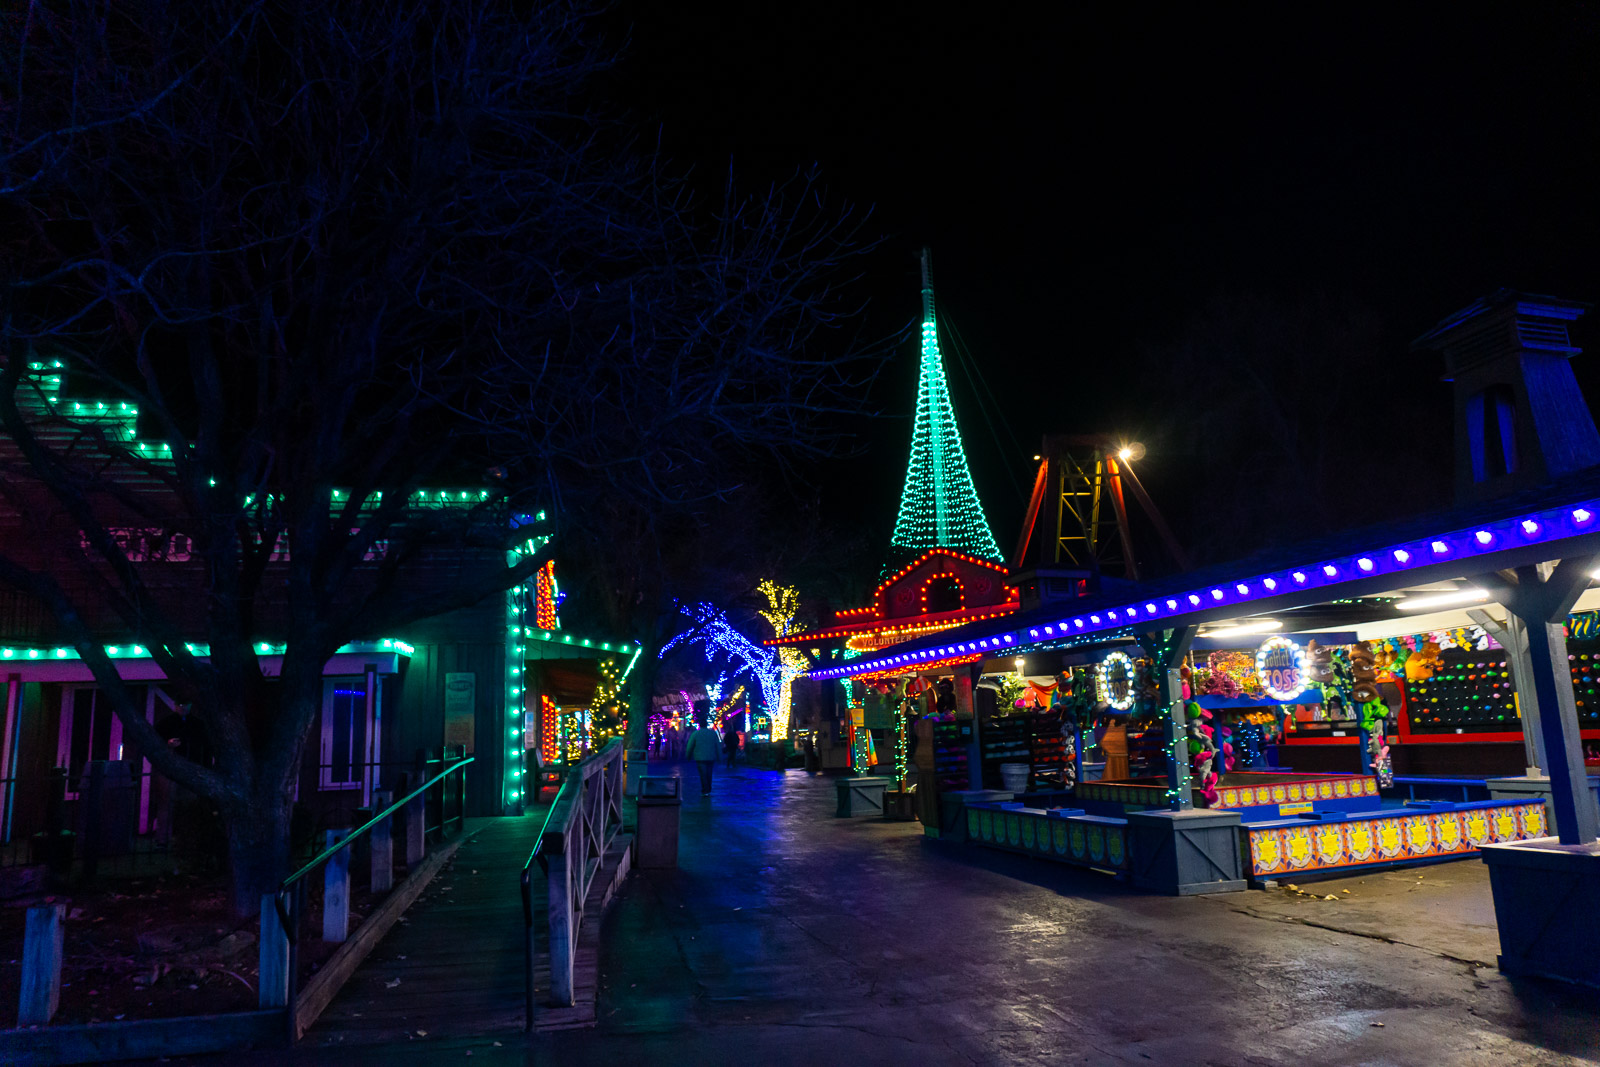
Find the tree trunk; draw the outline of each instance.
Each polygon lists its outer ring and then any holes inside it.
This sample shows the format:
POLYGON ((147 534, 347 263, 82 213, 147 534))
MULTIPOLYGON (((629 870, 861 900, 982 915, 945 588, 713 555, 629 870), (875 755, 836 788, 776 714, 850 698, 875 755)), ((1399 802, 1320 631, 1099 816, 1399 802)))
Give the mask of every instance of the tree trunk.
POLYGON ((650 641, 642 650, 629 679, 628 714, 625 747, 630 750, 641 750, 647 747, 649 717, 653 712, 652 696, 660 662, 657 653, 656 642, 650 641))
POLYGON ((255 915, 259 910, 262 895, 274 890, 289 873, 290 825, 293 804, 292 797, 280 791, 259 790, 249 795, 245 802, 225 814, 230 880, 230 904, 235 916, 242 919, 255 915))

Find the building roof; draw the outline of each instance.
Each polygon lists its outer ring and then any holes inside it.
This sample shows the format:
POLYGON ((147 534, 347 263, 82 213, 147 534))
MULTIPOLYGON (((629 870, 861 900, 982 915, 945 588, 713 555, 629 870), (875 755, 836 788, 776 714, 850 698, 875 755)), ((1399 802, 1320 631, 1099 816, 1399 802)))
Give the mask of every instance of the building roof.
POLYGON ((912 671, 961 655, 1011 655, 1030 646, 1125 639, 1134 633, 1375 595, 1405 585, 1414 585, 1584 554, 1600 554, 1600 471, 1597 467, 1491 501, 1431 512, 1410 518, 1358 528, 1285 546, 1273 546, 1241 559, 1137 586, 1137 597, 1127 592, 1046 605, 1019 614, 904 643, 877 655, 813 673, 817 678, 872 673, 895 668, 912 671))

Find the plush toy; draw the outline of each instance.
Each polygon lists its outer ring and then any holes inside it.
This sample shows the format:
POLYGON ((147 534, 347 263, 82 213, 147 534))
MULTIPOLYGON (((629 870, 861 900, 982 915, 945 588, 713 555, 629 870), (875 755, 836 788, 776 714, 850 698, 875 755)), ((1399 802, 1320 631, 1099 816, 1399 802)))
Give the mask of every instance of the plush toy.
POLYGON ((1332 685, 1334 680, 1332 650, 1313 639, 1308 642, 1307 649, 1308 667, 1311 683, 1318 686, 1332 685))
POLYGON ((1369 642, 1362 641, 1351 647, 1348 654, 1352 681, 1350 696, 1354 702, 1364 705, 1380 700, 1376 683, 1377 675, 1377 658, 1369 642))
POLYGON ((1443 662, 1439 645, 1431 640, 1427 640, 1404 661, 1405 676, 1408 683, 1429 680, 1435 671, 1443 666, 1443 662))
POLYGON ((1210 717, 1210 712, 1191 702, 1185 707, 1185 734, 1195 780, 1204 783, 1208 776, 1212 776, 1217 749, 1213 739, 1214 730, 1204 722, 1210 717))
POLYGON ((1181 697, 1186 702, 1192 700, 1193 696, 1191 684, 1192 670, 1187 664, 1180 668, 1181 688, 1181 697))

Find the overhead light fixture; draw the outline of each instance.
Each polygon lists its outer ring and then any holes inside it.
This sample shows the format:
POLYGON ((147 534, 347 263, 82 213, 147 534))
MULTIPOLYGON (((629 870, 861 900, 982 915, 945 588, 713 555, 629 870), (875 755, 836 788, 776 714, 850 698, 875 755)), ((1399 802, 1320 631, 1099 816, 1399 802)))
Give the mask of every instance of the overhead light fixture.
POLYGON ((1208 631, 1200 635, 1209 638, 1217 638, 1239 636, 1271 632, 1281 629, 1281 621, 1274 619, 1258 619, 1247 622, 1208 631))
POLYGON ((1470 588, 1448 593, 1416 597, 1408 596, 1396 602, 1395 606, 1400 610, 1406 612, 1416 612, 1482 601, 1487 599, 1489 594, 1481 589, 1470 588))

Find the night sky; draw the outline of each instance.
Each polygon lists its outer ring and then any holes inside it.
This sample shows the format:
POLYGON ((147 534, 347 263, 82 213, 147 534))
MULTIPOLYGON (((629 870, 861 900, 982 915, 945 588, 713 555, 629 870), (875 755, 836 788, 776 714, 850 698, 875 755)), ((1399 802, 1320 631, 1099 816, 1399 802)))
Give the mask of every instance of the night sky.
MULTIPOLYGON (((762 183, 816 162, 836 195, 872 207, 885 243, 869 262, 870 328, 886 334, 918 316, 915 249, 931 244, 940 306, 960 332, 1000 406, 989 419, 947 343, 945 357, 977 482, 1002 548, 1013 544, 1041 432, 1123 432, 1152 443, 1141 470, 1183 539, 1206 520, 1214 457, 1177 443, 1171 429, 1206 390, 1177 405, 1150 377, 1211 306, 1324 307, 1360 316, 1367 331, 1332 331, 1316 345, 1316 373, 1359 375, 1369 398, 1349 424, 1351 461, 1426 488, 1380 494, 1383 508, 1448 498, 1448 395, 1436 357, 1408 353, 1407 343, 1453 310, 1502 285, 1589 301, 1600 297, 1600 5, 1544 4, 1330 7, 1315 15, 1285 9, 1101 5, 999 8, 830 4, 730 6, 623 3, 611 18, 632 37, 619 77, 620 102, 641 122, 659 123, 666 152, 715 181, 731 162, 748 183, 762 183), (1338 346, 1360 336, 1347 359, 1338 346)), ((906 460, 917 364, 911 341, 882 374, 871 401, 884 417, 862 428, 860 456, 828 472, 825 506, 836 521, 864 524, 886 546, 906 460)), ((1600 386, 1600 355, 1590 323, 1576 369, 1591 398, 1600 386)), ((1288 361, 1299 357, 1292 330, 1267 331, 1288 361)), ((1232 369, 1218 364, 1214 388, 1227 390, 1232 369)))

